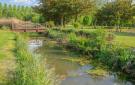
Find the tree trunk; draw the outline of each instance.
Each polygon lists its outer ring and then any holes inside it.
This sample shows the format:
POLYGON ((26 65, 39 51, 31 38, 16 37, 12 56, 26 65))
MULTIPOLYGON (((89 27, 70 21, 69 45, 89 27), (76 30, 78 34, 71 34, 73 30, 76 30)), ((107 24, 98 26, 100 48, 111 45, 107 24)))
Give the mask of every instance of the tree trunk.
POLYGON ((63 29, 64 23, 64 16, 62 14, 61 19, 61 25, 63 29))
POLYGON ((75 22, 77 22, 78 16, 76 13, 75 18, 75 22))

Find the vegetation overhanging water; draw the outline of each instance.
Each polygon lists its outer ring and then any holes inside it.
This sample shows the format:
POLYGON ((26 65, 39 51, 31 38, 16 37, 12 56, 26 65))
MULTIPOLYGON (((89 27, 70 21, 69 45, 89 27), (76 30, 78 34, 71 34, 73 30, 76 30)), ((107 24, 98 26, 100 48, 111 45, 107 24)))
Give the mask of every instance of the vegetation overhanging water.
POLYGON ((80 65, 80 63, 78 61, 86 60, 79 57, 78 57, 79 55, 78 54, 74 54, 74 51, 73 53, 68 51, 59 45, 58 46, 57 42, 43 37, 41 38, 35 37, 37 38, 31 38, 29 44, 28 42, 29 48, 30 49, 34 49, 35 51, 33 52, 39 54, 43 56, 43 60, 45 57, 47 64, 48 64, 50 68, 55 68, 55 70, 56 74, 60 77, 58 77, 61 81, 61 85, 69 85, 67 84, 74 85, 88 85, 92 84, 101 85, 105 85, 106 83, 110 85, 118 84, 119 85, 131 85, 133 84, 125 80, 119 79, 120 78, 116 75, 118 74, 108 73, 108 71, 106 74, 102 75, 101 76, 100 73, 106 72, 105 70, 100 68, 99 71, 95 70, 93 71, 99 72, 99 74, 99 75, 95 76, 97 75, 88 74, 87 72, 88 70, 92 70, 99 67, 97 67, 91 64, 87 63, 83 63, 83 65, 80 65), (101 71, 103 70, 103 72, 102 72, 101 71))

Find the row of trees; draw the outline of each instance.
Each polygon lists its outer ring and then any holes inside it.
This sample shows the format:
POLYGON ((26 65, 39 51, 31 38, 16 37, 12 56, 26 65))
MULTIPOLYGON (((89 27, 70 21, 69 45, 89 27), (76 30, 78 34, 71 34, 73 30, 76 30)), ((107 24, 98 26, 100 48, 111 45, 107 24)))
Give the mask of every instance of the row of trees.
POLYGON ((78 18, 78 17, 85 14, 85 15, 89 15, 90 13, 94 12, 93 10, 95 7, 95 1, 93 0, 82 0, 84 1, 80 0, 40 0, 41 4, 38 6, 34 8, 38 9, 36 10, 45 16, 49 22, 50 20, 55 22, 55 24, 56 24, 60 25, 59 24, 63 25, 72 20, 73 18, 76 22, 78 18))
POLYGON ((33 8, 31 7, 20 6, 3 4, 0 3, 0 18, 5 17, 14 17, 23 20, 35 22, 44 23, 48 21, 55 21, 53 22, 57 25, 62 25, 62 26, 70 22, 77 23, 75 22, 85 25, 90 25, 115 26, 133 26, 135 23, 135 5, 133 2, 133 0, 98 0, 40 0, 40 5, 33 8), (36 13, 37 12, 39 13, 36 13))
POLYGON ((0 2, 0 18, 9 18, 13 17, 19 19, 27 21, 38 22, 43 23, 41 22, 45 22, 44 21, 43 17, 39 14, 36 13, 36 11, 35 13, 31 7, 23 6, 19 6, 13 5, 1 4, 0 2))
POLYGON ((130 26, 135 24, 135 18, 134 20, 135 12, 135 6, 133 2, 133 0, 116 0, 111 2, 110 2, 106 4, 100 9, 98 10, 95 16, 96 20, 95 22, 99 25, 104 25, 115 26, 113 25, 122 26, 130 26))
POLYGON ((41 4, 39 6, 35 7, 37 12, 38 12, 45 16, 47 21, 53 21, 56 23, 54 24, 63 25, 67 23, 72 21, 77 22, 77 20, 80 24, 80 20, 82 20, 81 24, 86 25, 93 25, 91 24, 99 25, 116 26, 129 26, 133 25, 135 22, 134 15, 135 17, 135 6, 133 2, 133 0, 98 0, 40 0, 41 4), (83 16, 83 20, 82 18, 83 16))

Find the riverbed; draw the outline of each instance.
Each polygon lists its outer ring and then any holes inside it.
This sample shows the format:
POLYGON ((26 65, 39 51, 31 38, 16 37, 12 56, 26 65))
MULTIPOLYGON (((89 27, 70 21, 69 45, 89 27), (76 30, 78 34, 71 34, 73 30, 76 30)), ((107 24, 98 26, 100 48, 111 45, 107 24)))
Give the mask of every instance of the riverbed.
POLYGON ((57 44, 58 43, 54 41, 46 38, 42 38, 38 37, 39 38, 34 38, 30 39, 28 43, 29 49, 32 52, 36 54, 41 55, 43 59, 46 59, 46 62, 49 67, 49 68, 53 68, 55 69, 55 73, 58 75, 60 80, 61 80, 61 84, 59 85, 135 85, 131 82, 123 79, 121 79, 114 73, 109 74, 109 73, 105 76, 96 76, 96 77, 87 73, 87 71, 92 69, 95 67, 89 64, 81 65, 80 64, 76 62, 74 62, 68 61, 63 59, 66 58, 73 58, 80 57, 72 52, 70 52, 63 48, 61 45, 57 44))

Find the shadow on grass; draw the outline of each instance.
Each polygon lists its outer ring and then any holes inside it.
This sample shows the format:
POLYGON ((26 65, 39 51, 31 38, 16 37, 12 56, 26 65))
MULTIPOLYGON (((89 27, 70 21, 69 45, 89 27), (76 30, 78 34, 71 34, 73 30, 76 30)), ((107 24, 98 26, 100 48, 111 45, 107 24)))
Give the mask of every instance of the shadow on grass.
POLYGON ((117 35, 122 36, 131 36, 135 37, 135 33, 127 32, 113 32, 117 35))

